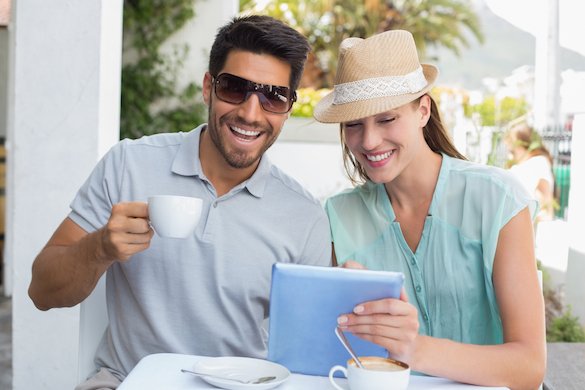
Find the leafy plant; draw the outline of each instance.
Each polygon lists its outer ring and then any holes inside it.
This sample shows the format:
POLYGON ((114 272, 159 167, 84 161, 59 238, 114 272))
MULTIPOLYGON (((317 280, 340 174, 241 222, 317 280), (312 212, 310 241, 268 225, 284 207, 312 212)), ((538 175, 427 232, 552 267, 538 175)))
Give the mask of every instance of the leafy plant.
POLYGON ((549 273, 542 266, 541 262, 538 261, 537 267, 542 271, 543 277, 543 293, 545 302, 546 336, 547 342, 585 342, 585 330, 581 325, 578 317, 572 315, 571 307, 564 308, 559 292, 551 287, 551 278, 549 273))
POLYGON ((505 97, 500 100, 496 100, 495 96, 487 96, 481 103, 474 105, 465 104, 464 107, 465 115, 470 118, 474 113, 478 113, 480 116, 482 126, 502 126, 513 120, 526 114, 528 110, 528 104, 524 98, 505 97))
POLYGON ((572 315, 570 306, 562 315, 553 319, 549 328, 547 328, 547 342, 585 342, 585 330, 580 324, 578 317, 572 315))
POLYGON ((483 39, 479 19, 470 3, 457 0, 420 0, 416 1, 402 0, 313 0, 309 1, 287 0, 272 0, 259 6, 255 0, 240 0, 240 10, 252 11, 270 15, 285 21, 305 35, 312 46, 315 56, 310 61, 314 59, 323 71, 320 83, 313 87, 331 87, 338 56, 338 48, 343 39, 350 37, 368 37, 379 32, 396 29, 405 29, 413 34, 420 56, 424 59, 427 46, 442 46, 458 54, 462 48, 469 46, 468 36, 472 35, 481 43, 483 39))
POLYGON ((188 45, 176 47, 171 55, 166 56, 160 53, 161 45, 195 15, 193 0, 124 0, 124 48, 123 53, 124 65, 122 70, 121 121, 120 138, 137 138, 141 136, 160 132, 179 131, 189 129, 205 120, 205 106, 199 101, 200 87, 192 82, 178 92, 176 75, 189 51, 188 45))
POLYGON ((291 115, 298 117, 312 117, 315 105, 326 95, 332 90, 329 89, 301 88, 297 90, 297 100, 293 106, 291 115))

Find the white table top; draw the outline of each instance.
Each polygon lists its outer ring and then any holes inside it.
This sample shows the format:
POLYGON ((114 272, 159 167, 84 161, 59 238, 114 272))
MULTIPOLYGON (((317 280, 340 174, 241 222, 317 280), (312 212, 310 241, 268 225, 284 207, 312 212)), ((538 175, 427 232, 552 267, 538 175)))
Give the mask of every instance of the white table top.
MULTIPOLYGON (((192 369, 196 361, 205 357, 190 355, 162 353, 147 356, 141 360, 137 366, 132 370, 117 390, 158 390, 162 389, 175 390, 217 389, 200 378, 179 372, 181 368, 192 369)), ((506 388, 486 387, 467 385, 440 378, 411 375, 409 390, 479 390, 483 389, 498 390, 506 390, 506 388)), ((327 377, 292 374, 290 379, 275 389, 282 390, 333 389, 327 377)), ((344 379, 336 378, 337 383, 344 383, 344 379)))

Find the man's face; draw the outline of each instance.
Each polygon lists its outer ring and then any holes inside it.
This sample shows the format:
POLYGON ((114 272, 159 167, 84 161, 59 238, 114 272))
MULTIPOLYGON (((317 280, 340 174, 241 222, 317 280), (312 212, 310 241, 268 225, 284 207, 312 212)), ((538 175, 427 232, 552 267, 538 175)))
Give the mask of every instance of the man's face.
MULTIPOLYGON (((289 113, 279 114, 269 112, 262 108, 259 95, 253 92, 243 103, 233 104, 220 100, 215 93, 211 75, 207 73, 204 80, 203 91, 204 100, 209 107, 209 116, 207 129, 214 146, 231 168, 246 168, 254 166, 258 163, 263 154, 276 140, 289 113)), ((264 54, 255 54, 247 51, 235 50, 228 55, 225 65, 220 74, 227 73, 256 83, 280 86, 289 86, 291 68, 289 64, 273 56, 264 54)))

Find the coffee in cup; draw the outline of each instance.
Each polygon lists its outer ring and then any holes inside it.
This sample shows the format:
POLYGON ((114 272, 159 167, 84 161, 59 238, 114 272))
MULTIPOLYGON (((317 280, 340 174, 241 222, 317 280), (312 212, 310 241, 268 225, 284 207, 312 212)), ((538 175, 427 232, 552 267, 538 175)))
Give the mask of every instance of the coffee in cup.
POLYGON ((162 237, 169 238, 184 238, 189 236, 193 232, 199 221, 201 215, 202 199, 193 197, 170 195, 157 195, 148 198, 148 209, 150 222, 157 234, 162 237))
POLYGON ((340 370, 348 380, 350 390, 405 390, 408 386, 410 374, 410 367, 405 363, 390 358, 374 357, 360 357, 359 359, 364 367, 363 369, 358 367, 353 359, 348 360, 347 364, 347 368, 339 365, 332 367, 329 373, 329 378, 332 384, 336 389, 345 390, 335 382, 333 375, 340 370))

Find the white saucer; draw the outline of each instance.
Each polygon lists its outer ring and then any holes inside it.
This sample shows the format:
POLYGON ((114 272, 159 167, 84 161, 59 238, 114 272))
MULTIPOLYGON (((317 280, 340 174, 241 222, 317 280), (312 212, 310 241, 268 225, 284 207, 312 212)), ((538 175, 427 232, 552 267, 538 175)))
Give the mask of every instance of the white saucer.
POLYGON ((258 384, 245 384, 239 383, 232 381, 204 376, 201 378, 211 385, 225 389, 234 390, 245 390, 250 389, 261 390, 270 389, 279 385, 286 381, 290 376, 289 370, 283 366, 266 360, 242 357, 210 357, 198 360, 194 366, 194 371, 238 379, 245 380, 268 376, 273 376, 277 378, 269 382, 258 384))

